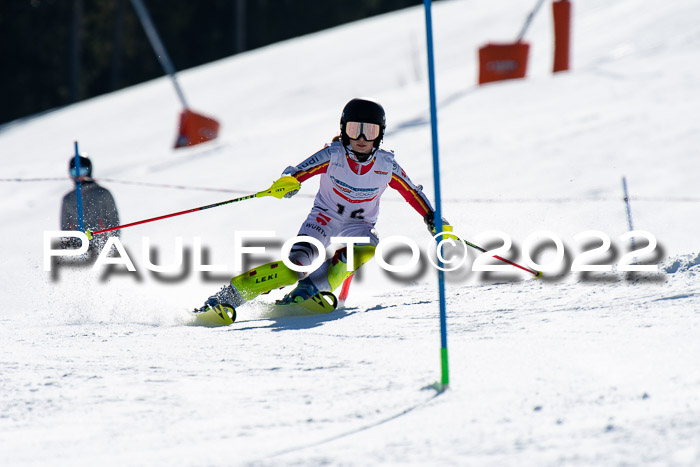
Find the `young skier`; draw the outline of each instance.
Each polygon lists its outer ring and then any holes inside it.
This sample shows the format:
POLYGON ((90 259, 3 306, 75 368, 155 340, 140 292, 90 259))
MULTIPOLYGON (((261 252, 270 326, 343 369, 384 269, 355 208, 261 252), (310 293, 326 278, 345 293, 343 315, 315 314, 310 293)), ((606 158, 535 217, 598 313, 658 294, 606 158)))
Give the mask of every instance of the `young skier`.
MULTIPOLYGON (((79 159, 79 169, 75 163, 75 157, 71 157, 69 161, 69 175, 75 184, 75 188, 63 197, 61 211, 61 230, 79 230, 79 218, 77 204, 78 185, 80 184, 82 205, 83 229, 96 230, 119 226, 119 217, 115 201, 110 191, 96 183, 92 178, 93 169, 91 160, 83 154, 79 159)), ((119 230, 95 238, 90 244, 88 252, 89 257, 97 256, 110 236, 119 236, 119 230)), ((62 242, 62 248, 76 248, 80 246, 80 241, 73 237, 66 237, 62 242)))
MULTIPOLYGON (((410 205, 422 216, 431 233, 435 233, 434 210, 419 186, 414 185, 404 171, 394 159, 394 153, 379 148, 385 132, 386 124, 385 111, 379 103, 368 99, 354 98, 345 105, 340 120, 340 134, 332 143, 297 165, 286 169, 281 180, 291 177, 295 187, 285 197, 293 196, 305 180, 317 175, 321 175, 320 186, 311 211, 299 230, 298 236, 315 238, 326 248, 333 237, 364 237, 364 242, 353 245, 353 264, 356 269, 373 257, 375 248, 379 241, 374 227, 379 213, 379 201, 387 186, 397 190, 410 205)), ((312 273, 297 273, 279 261, 266 264, 231 279, 231 283, 207 300, 195 313, 201 313, 213 310, 227 325, 235 321, 237 307, 263 293, 298 282, 298 286, 277 303, 290 304, 300 303, 336 289, 352 273, 347 271, 348 251, 343 247, 312 273)), ((288 257, 291 262, 301 266, 309 266, 320 253, 310 242, 298 242, 292 248, 288 257)), ((444 218, 445 230, 451 230, 444 218)))

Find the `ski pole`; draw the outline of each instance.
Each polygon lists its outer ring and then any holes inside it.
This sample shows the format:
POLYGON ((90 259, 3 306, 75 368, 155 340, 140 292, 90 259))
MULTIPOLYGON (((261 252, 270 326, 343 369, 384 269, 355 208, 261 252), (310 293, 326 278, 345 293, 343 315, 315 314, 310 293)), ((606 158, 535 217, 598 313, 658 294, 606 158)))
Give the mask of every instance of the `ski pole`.
MULTIPOLYGON (((508 260, 497 255, 493 255, 493 257, 501 261, 534 275, 535 277, 540 278, 542 277, 542 272, 533 270, 508 260)), ((459 239, 467 245, 480 251, 484 253, 488 252, 487 250, 476 245, 464 239, 459 239)))
POLYGON ((344 303, 348 296, 350 287, 354 274, 352 274, 345 279, 342 285, 342 288, 340 293, 338 297, 338 301, 342 303, 344 303))
POLYGON ((171 79, 182 104, 185 109, 189 108, 183 92, 178 83, 174 66, 163 44, 153 23, 146 7, 142 0, 130 0, 144 29, 154 51, 164 70, 171 79))
POLYGON ((129 227, 142 224, 177 216, 204 210, 229 204, 254 198, 269 196, 273 196, 280 199, 287 193, 299 189, 301 183, 292 176, 284 176, 273 183, 269 189, 253 194, 233 199, 174 213, 160 216, 127 224, 119 226, 98 230, 92 233, 89 229, 85 232, 90 240, 96 235, 129 227))
MULTIPOLYGON (((625 203, 626 207, 626 212, 629 231, 633 231, 634 230, 632 217, 629 197, 627 184, 626 177, 622 176, 622 182, 624 198, 623 199, 625 203)), ((630 239, 632 250, 636 250, 634 239, 632 236, 630 239)))
POLYGON ((78 226, 80 231, 82 231, 84 224, 83 211, 82 188, 82 183, 80 177, 81 176, 80 171, 81 168, 80 163, 80 157, 78 147, 78 143, 76 140, 74 143, 75 154, 74 159, 74 163, 77 176, 76 179, 76 190, 77 206, 78 226))
POLYGON ((521 42, 525 34, 529 27, 532 20, 537 12, 543 4, 544 0, 538 0, 538 2, 534 8, 529 14, 517 38, 516 42, 521 42))

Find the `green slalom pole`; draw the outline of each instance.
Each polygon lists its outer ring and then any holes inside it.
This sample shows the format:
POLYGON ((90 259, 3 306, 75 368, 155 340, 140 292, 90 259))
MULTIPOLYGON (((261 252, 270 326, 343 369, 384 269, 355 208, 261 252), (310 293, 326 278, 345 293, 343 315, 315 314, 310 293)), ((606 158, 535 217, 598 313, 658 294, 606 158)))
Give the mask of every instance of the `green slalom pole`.
MULTIPOLYGON (((435 187, 435 201, 436 205, 434 221, 436 232, 443 232, 441 201, 439 158, 437 131, 437 114, 433 49, 431 7, 431 0, 424 0, 426 25, 427 48, 431 120, 434 183, 435 187)), ((441 346, 440 356, 441 360, 441 382, 435 384, 436 389, 441 392, 448 388, 449 382, 449 373, 447 339, 445 285, 444 273, 440 259, 440 255, 437 256, 440 316, 441 346)))

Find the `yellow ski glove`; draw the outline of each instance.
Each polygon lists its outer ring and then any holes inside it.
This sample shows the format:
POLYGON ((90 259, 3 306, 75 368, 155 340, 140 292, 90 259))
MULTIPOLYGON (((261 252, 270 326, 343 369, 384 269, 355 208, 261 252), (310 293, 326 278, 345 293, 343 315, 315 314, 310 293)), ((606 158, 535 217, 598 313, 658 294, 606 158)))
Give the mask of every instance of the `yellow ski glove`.
MULTIPOLYGON (((443 237, 451 240, 461 241, 461 239, 455 235, 449 232, 453 232, 453 226, 448 223, 445 218, 442 218, 443 230, 444 234, 443 237)), ((430 233, 434 236, 437 234, 434 221, 434 212, 430 212, 424 217, 424 221, 426 224, 430 233)))

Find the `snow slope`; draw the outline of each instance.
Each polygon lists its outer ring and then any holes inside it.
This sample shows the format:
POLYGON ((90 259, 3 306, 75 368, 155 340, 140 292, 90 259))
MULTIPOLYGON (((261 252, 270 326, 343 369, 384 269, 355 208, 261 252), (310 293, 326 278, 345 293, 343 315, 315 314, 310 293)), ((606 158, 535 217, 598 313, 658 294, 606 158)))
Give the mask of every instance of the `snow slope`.
MULTIPOLYGON (((281 290, 241 309, 234 326, 212 329, 188 326, 188 312, 231 277, 233 231, 274 230, 278 236, 251 264, 274 259, 280 243, 295 234, 309 207, 318 181, 311 179, 293 200, 262 198, 123 230, 122 240, 139 272, 84 268, 43 270, 43 231, 57 229, 61 196, 70 189, 70 181, 12 182, 5 179, 64 176, 74 140, 92 157, 96 175, 114 193, 124 223, 208 204, 267 188, 283 169, 317 150, 336 133, 340 109, 353 96, 373 96, 383 103, 389 116, 385 146, 433 199, 423 8, 413 8, 278 44, 181 73, 179 79, 193 108, 221 120, 223 132, 215 143, 173 151, 179 104, 170 82, 165 78, 1 127, 0 224, 0 464, 5 465, 407 465, 696 465, 700 463, 700 304, 698 230, 700 121, 696 116, 700 93, 700 5, 695 1, 574 1, 572 72, 551 75, 551 15, 545 6, 528 30, 531 52, 527 79, 476 87, 476 48, 488 41, 512 42, 531 6, 512 0, 485 2, 454 0, 433 5, 444 216, 470 241, 496 245, 488 231, 500 230, 513 239, 515 261, 530 233, 546 229, 562 239, 567 254, 561 270, 540 281, 515 272, 484 275, 469 271, 475 252, 464 267, 448 275, 448 334, 451 388, 438 396, 429 386, 440 378, 439 329, 435 271, 423 262, 417 270, 394 278, 371 262, 353 283, 346 307, 326 316, 279 315, 269 307, 281 290), (659 274, 573 273, 568 268, 581 249, 574 235, 594 229, 611 237, 616 253, 594 259, 614 265, 629 246, 618 238, 628 229, 620 183, 627 178, 635 227, 653 233, 659 246, 642 260, 661 265, 659 274), (191 250, 198 236, 207 250, 209 264, 227 265, 226 272, 203 274, 180 269, 166 275, 148 272, 141 254, 145 236, 159 253, 158 264, 172 264, 176 236, 191 250), (228 193, 127 184, 120 181, 229 189, 228 193)), ((382 238, 404 234, 425 247, 430 242, 421 219, 394 192, 385 195, 378 229, 382 238)), ((541 261, 554 256, 545 248, 541 261)))

